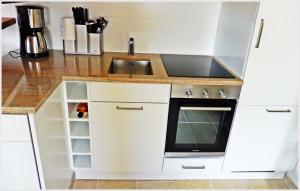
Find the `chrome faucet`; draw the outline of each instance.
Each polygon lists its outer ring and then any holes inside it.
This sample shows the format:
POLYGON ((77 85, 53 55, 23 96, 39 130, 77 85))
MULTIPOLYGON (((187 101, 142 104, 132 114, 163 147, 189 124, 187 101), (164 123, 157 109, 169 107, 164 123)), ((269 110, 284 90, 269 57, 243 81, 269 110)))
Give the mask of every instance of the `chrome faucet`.
POLYGON ((129 40, 129 45, 128 56, 134 56, 135 55, 134 48, 135 44, 134 46, 134 38, 131 37, 129 40))

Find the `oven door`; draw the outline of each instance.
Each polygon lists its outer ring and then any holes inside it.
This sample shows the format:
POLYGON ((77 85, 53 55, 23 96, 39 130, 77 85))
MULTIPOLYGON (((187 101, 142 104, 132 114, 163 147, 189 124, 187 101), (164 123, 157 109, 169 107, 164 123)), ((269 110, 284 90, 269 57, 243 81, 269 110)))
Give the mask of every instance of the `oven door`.
POLYGON ((165 155, 167 157, 189 157, 194 156, 217 155, 224 155, 229 134, 231 126, 236 105, 236 100, 226 99, 195 99, 171 98, 170 102, 169 111, 165 155))

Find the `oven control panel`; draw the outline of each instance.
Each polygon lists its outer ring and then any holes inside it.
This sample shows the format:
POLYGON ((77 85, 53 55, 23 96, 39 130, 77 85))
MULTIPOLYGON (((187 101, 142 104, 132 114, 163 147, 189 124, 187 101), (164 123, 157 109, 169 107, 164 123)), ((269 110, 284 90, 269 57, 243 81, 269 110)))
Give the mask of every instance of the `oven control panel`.
POLYGON ((182 98, 207 99, 238 99, 240 95, 241 87, 239 86, 211 86, 191 85, 172 84, 171 97, 172 98, 182 98))

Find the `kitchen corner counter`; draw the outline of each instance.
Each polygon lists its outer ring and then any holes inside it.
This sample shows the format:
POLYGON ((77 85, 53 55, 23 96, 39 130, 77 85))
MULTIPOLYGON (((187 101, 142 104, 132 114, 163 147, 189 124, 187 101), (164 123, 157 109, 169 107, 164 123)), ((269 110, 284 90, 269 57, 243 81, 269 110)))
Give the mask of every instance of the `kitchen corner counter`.
POLYGON ((70 81, 105 81, 124 82, 147 83, 187 84, 210 85, 230 85, 241 86, 243 82, 239 79, 193 78, 188 78, 168 77, 159 54, 136 54, 135 58, 150 58, 154 75, 134 75, 130 78, 129 75, 119 74, 108 74, 108 69, 113 57, 127 57, 127 53, 119 53, 107 52, 100 56, 66 55, 60 50, 49 50, 49 57, 36 59, 18 58, 13 58, 7 55, 2 57, 2 113, 22 114, 35 113, 53 91, 63 80, 70 81))

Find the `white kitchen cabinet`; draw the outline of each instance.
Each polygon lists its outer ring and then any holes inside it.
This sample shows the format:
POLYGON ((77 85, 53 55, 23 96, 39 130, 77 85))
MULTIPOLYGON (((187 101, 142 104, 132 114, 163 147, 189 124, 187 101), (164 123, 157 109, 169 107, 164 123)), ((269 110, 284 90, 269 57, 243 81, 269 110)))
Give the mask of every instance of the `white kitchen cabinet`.
POLYGON ((297 103, 299 60, 299 2, 261 2, 259 8, 256 25, 252 41, 242 89, 227 147, 223 169, 230 171, 278 171, 285 172, 293 169, 296 163, 298 152, 297 103), (260 29, 262 29, 260 44, 258 38, 260 29))
POLYGON ((298 133, 297 126, 297 107, 293 106, 239 106, 237 109, 229 141, 229 145, 227 149, 224 165, 224 170, 237 171, 288 171, 293 169, 297 161, 297 137, 298 133), (289 112, 269 112, 271 111, 291 111, 289 112))
POLYGON ((40 185, 34 152, 30 131, 29 123, 26 115, 11 115, 5 114, 1 116, 1 125, 0 130, 1 138, 0 145, 1 143, 0 164, 0 190, 36 190, 40 189, 40 185))
POLYGON ((300 20, 299 13, 299 2, 282 2, 261 2, 258 10, 257 20, 251 45, 247 64, 245 72, 244 81, 239 102, 240 105, 297 105, 297 93, 299 85, 299 30, 299 24, 300 20), (258 48, 255 47, 258 39, 260 26, 263 21, 264 25, 262 30, 260 43, 258 48))
POLYGON ((27 115, 2 115, 1 118, 1 127, 0 140, 5 142, 10 141, 27 142, 31 142, 29 126, 28 127, 28 122, 27 115))
POLYGON ((158 172, 162 172, 165 140, 167 124, 168 110, 168 104, 146 103, 126 103, 116 102, 112 103, 106 102, 92 102, 90 110, 91 121, 92 127, 91 131, 93 152, 92 159, 94 165, 93 168, 100 172, 109 173, 113 172, 116 173, 137 172, 141 173, 158 172))
POLYGON ((32 130, 33 141, 35 148, 35 153, 37 157, 37 164, 40 172, 40 176, 43 189, 68 189, 71 183, 72 179, 73 172, 71 169, 69 160, 68 156, 69 152, 67 145, 67 136, 64 118, 63 105, 63 98, 62 93, 63 89, 61 83, 52 93, 38 110, 35 114, 29 114, 30 125, 32 130))
POLYGON ((0 170, 1 174, 1 183, 0 190, 40 190, 38 175, 32 146, 32 142, 1 142, 1 166, 0 170))

